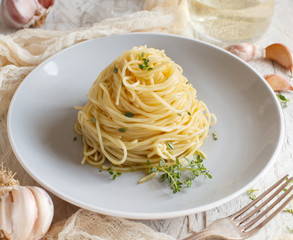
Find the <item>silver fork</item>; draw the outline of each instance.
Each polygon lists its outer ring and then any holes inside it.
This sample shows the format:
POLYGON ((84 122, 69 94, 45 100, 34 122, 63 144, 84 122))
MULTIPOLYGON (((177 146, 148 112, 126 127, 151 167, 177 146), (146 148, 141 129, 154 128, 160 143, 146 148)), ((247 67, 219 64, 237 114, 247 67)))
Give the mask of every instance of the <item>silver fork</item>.
POLYGON ((290 185, 293 178, 288 179, 288 175, 286 175, 278 181, 258 197, 243 208, 230 216, 215 221, 207 228, 200 232, 194 234, 184 239, 185 240, 197 240, 202 239, 206 237, 221 237, 222 239, 233 240, 245 239, 253 235, 257 232, 267 223, 274 217, 293 199, 293 194, 289 195, 285 201, 281 204, 278 204, 293 190, 293 185, 286 189, 287 185, 290 185), (263 199, 266 199, 261 203, 255 207, 254 206, 263 199), (273 212, 269 214, 270 211, 278 205, 278 206, 273 212), (269 204, 276 196, 276 198, 269 206, 269 204), (268 206, 263 210, 262 210, 267 204, 268 206), (246 215, 242 215, 246 213, 246 215))

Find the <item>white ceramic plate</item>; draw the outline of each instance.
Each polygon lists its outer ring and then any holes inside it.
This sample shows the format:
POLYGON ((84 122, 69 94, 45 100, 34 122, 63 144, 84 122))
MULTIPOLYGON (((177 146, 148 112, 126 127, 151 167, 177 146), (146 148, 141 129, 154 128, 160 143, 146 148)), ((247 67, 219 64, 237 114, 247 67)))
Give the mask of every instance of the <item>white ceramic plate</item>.
POLYGON ((153 34, 130 34, 92 40, 71 47, 50 58, 39 66, 25 79, 16 92, 10 106, 8 121, 8 128, 11 144, 18 159, 22 165, 31 176, 47 189, 63 199, 81 207, 105 214, 140 219, 153 219, 174 217, 202 211, 218 206, 246 191, 272 164, 280 147, 283 134, 283 123, 281 109, 275 95, 263 78, 245 63, 223 50, 204 43, 176 36, 153 34), (136 46, 145 44, 149 47, 153 47, 166 50, 166 54, 183 67, 184 74, 198 91, 198 95, 218 118, 217 124, 211 128, 211 132, 215 131, 218 137, 217 142, 209 136, 203 148, 209 158, 204 162, 214 179, 200 179, 190 188, 174 195, 167 185, 162 184, 156 179, 143 184, 136 183, 145 174, 140 172, 124 174, 113 182, 108 173, 99 173, 98 169, 85 165, 80 165, 82 148, 81 141, 73 141, 74 135, 73 128, 77 114, 73 106, 83 104, 87 101, 87 92, 98 75, 105 67, 124 51, 136 46))

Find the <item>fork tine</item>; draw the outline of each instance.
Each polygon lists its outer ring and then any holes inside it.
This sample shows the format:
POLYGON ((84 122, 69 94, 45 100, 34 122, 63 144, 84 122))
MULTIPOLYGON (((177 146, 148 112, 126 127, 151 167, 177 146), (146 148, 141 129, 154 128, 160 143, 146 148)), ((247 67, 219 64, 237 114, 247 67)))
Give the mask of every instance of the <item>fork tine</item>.
MULTIPOLYGON (((242 227, 242 231, 244 231, 250 227, 258 221, 266 214, 271 210, 282 200, 293 190, 293 184, 291 187, 280 196, 269 206, 255 218, 248 223, 242 227)), ((293 195, 292 195, 279 207, 272 213, 272 216, 275 216, 278 212, 284 208, 283 205, 286 206, 287 204, 287 200, 289 204, 289 202, 293 195)), ((266 223, 268 221, 266 220, 262 221, 266 223)), ((257 209, 259 210, 263 207, 258 208, 257 209)), ((276 195, 272 196, 275 197, 276 195)), ((271 216, 267 217, 270 218, 271 216)))
POLYGON ((293 180, 293 177, 292 177, 289 179, 280 186, 274 191, 270 197, 269 197, 258 206, 254 210, 250 212, 242 218, 241 217, 238 221, 236 220, 238 223, 239 224, 243 223, 244 222, 252 216, 257 212, 259 211, 266 205, 278 194, 282 191, 283 191, 286 186, 293 180))
POLYGON ((288 174, 283 177, 277 182, 264 192, 254 200, 246 206, 230 216, 233 220, 234 219, 238 217, 244 213, 257 203, 265 196, 278 186, 282 182, 287 178, 288 178, 289 175, 288 174))
POLYGON ((253 234, 257 232, 258 231, 274 217, 281 211, 282 211, 283 208, 293 199, 293 195, 292 195, 281 205, 268 217, 262 222, 259 224, 254 228, 247 233, 252 234, 253 234))

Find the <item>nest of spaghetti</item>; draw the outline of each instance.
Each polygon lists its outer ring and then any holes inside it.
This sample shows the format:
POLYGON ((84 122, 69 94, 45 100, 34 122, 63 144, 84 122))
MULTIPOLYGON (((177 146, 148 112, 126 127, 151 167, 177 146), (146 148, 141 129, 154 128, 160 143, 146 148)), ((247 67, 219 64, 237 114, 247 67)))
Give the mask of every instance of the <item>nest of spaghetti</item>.
POLYGON ((109 165, 113 171, 121 173, 130 171, 145 170, 149 173, 155 166, 172 166, 176 164, 182 165, 194 156, 199 155, 205 158, 205 154, 199 150, 208 135, 210 127, 215 121, 214 115, 210 113, 204 102, 197 99, 196 90, 183 75, 183 69, 168 57, 163 50, 140 46, 126 51, 102 71, 88 92, 88 101, 83 107, 77 107, 79 111, 75 131, 82 136, 83 148, 83 156, 82 163, 86 163, 104 170, 109 170, 109 165))

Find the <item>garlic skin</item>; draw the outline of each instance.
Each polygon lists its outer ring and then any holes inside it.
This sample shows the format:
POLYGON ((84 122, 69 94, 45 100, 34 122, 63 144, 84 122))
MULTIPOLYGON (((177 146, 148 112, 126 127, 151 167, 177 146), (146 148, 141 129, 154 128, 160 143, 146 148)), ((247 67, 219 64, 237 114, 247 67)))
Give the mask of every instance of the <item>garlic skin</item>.
POLYGON ((11 190, 13 186, 18 186, 20 185, 18 180, 14 179, 14 175, 13 172, 8 169, 5 168, 2 162, 0 165, 0 197, 4 195, 11 190))
POLYGON ((51 7, 54 3, 54 0, 2 0, 1 5, 1 14, 4 22, 9 26, 15 28, 24 28, 32 26, 38 26, 42 25, 51 7))
POLYGON ((43 190, 37 187, 29 187, 15 186, 8 192, 0 198, 0 229, 7 239, 13 240, 17 240, 21 239, 26 240, 32 239, 36 240, 44 236, 48 229, 52 221, 53 217, 53 204, 51 199, 47 193, 43 190))

